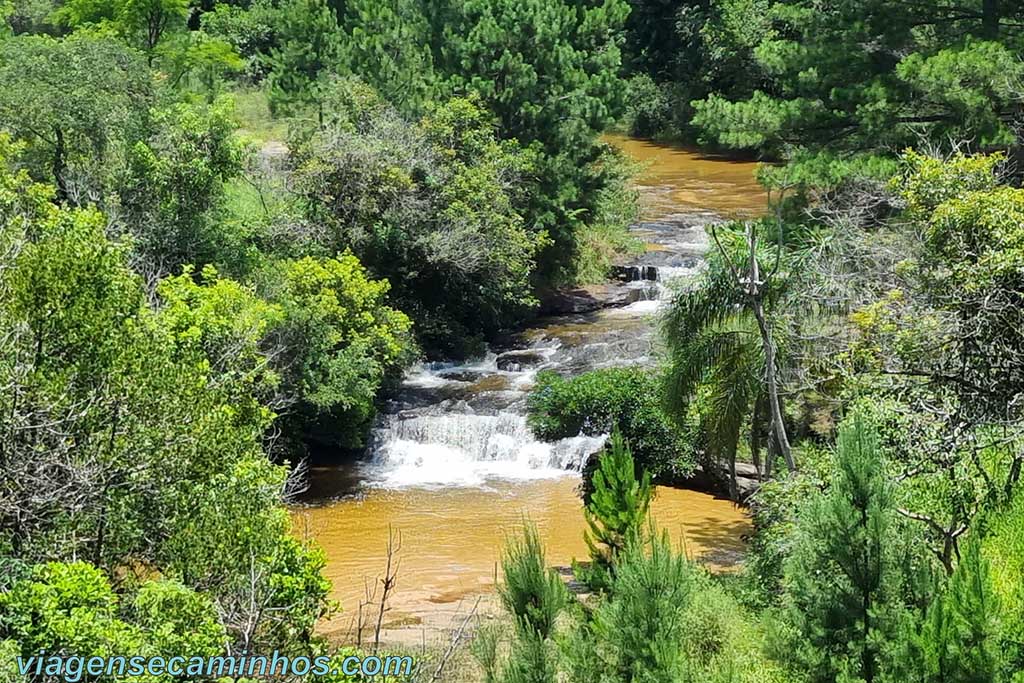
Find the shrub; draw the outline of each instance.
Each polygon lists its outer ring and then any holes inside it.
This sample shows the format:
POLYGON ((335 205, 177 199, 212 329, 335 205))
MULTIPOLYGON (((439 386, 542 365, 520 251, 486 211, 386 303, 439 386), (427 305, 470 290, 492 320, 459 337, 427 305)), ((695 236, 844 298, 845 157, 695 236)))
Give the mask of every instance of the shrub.
POLYGON ((608 434, 617 428, 629 444, 638 465, 651 473, 656 479, 669 480, 693 474, 695 458, 689 440, 662 410, 659 401, 658 382, 652 374, 639 368, 613 368, 593 371, 568 379, 551 372, 541 373, 529 398, 529 424, 538 438, 550 441, 582 434, 591 435, 608 434))
POLYGON ((625 120, 631 135, 639 137, 650 138, 675 134, 672 118, 674 103, 667 86, 657 84, 648 74, 636 74, 627 81, 628 95, 628 102, 625 120))

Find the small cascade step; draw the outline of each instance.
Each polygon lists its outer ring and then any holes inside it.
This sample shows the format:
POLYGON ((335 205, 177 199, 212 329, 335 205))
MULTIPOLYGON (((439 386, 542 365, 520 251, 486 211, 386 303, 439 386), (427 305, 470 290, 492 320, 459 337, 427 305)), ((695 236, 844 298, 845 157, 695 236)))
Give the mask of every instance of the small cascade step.
POLYGON ((627 266, 614 266, 612 276, 623 283, 646 281, 654 282, 659 279, 658 267, 651 265, 629 265, 627 266))

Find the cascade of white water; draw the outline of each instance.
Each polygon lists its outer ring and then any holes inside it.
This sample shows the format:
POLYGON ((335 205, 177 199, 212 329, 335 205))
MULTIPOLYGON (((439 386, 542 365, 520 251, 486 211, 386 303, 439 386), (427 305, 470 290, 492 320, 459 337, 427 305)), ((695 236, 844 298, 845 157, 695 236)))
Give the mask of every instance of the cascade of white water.
POLYGON ((660 262, 623 268, 620 286, 640 292, 633 303, 599 313, 612 324, 597 323, 584 337, 570 329, 579 322, 568 320, 568 340, 563 344, 556 331, 542 335, 524 348, 499 354, 491 352, 479 359, 462 364, 429 364, 410 374, 405 381, 406 398, 380 419, 370 445, 370 460, 365 469, 367 484, 393 488, 413 486, 478 486, 495 479, 522 480, 562 476, 581 470, 590 456, 602 448, 608 436, 578 436, 550 443, 537 440, 527 424, 525 400, 539 370, 554 369, 570 375, 594 368, 649 362, 651 330, 649 319, 670 299, 676 283, 697 272, 701 261, 685 254, 701 252, 700 228, 672 229, 667 234, 678 243, 669 244, 660 262), (618 322, 624 318, 633 318, 641 324, 618 322))
POLYGON ((375 434, 372 462, 382 484, 388 486, 431 485, 478 485, 490 478, 517 479, 521 480, 561 476, 570 471, 579 471, 588 457, 603 446, 605 437, 579 437, 548 443, 537 441, 527 425, 525 416, 509 412, 496 415, 482 415, 458 413, 427 414, 404 419, 396 415, 389 416, 375 434))

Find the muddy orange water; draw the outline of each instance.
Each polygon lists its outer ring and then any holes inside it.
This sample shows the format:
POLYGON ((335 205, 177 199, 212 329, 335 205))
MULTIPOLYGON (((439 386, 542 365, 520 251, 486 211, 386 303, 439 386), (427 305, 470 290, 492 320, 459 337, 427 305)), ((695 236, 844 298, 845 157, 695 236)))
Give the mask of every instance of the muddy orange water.
MULTIPOLYGON (((432 612, 449 610, 472 596, 491 591, 505 536, 520 530, 524 517, 536 522, 546 546, 549 564, 567 568, 573 559, 587 559, 588 552, 584 540, 585 522, 576 490, 578 477, 568 476, 537 481, 496 483, 485 487, 460 487, 447 489, 371 490, 359 498, 345 499, 323 506, 294 510, 295 530, 318 540, 328 555, 326 574, 333 584, 333 598, 340 601, 344 611, 323 628, 331 632, 348 631, 364 597, 367 582, 372 585, 384 574, 389 524, 400 535, 399 570, 387 622, 415 624, 427 619, 432 612)), ((691 557, 702 559, 713 567, 731 567, 743 553, 743 536, 749 532, 749 521, 742 511, 728 501, 697 492, 659 487, 652 508, 652 516, 691 557)))
MULTIPOLYGON (((320 626, 322 631, 339 640, 350 638, 368 587, 375 586, 384 572, 389 527, 401 536, 398 577, 385 622, 394 632, 441 631, 481 595, 493 610, 493 587, 504 540, 528 518, 537 524, 551 564, 562 568, 588 555, 584 539, 585 523, 577 490, 580 466, 601 444, 601 437, 579 436, 551 444, 538 442, 526 424, 524 400, 537 372, 545 368, 569 375, 611 365, 654 362, 654 320, 666 290, 661 278, 669 272, 691 272, 699 263, 704 225, 717 217, 741 218, 765 211, 765 196, 754 180, 756 164, 709 157, 692 151, 624 138, 607 138, 644 165, 637 183, 643 203, 642 223, 633 230, 653 244, 638 264, 659 269, 656 278, 621 285, 643 294, 634 304, 591 315, 572 315, 543 320, 521 334, 519 344, 462 364, 432 364, 413 369, 379 421, 371 450, 364 462, 313 470, 311 499, 320 503, 292 510, 296 533, 316 540, 326 552, 326 574, 344 611, 320 626)), ((660 488, 652 509, 654 518, 690 555, 716 567, 733 567, 742 554, 749 521, 731 502, 698 492, 660 488)))
POLYGON ((696 211, 712 211, 729 218, 743 218, 763 213, 767 207, 767 195, 757 182, 754 176, 758 163, 734 160, 681 147, 662 144, 615 135, 607 135, 603 137, 642 165, 637 181, 641 197, 643 220, 658 220, 674 214, 696 211))

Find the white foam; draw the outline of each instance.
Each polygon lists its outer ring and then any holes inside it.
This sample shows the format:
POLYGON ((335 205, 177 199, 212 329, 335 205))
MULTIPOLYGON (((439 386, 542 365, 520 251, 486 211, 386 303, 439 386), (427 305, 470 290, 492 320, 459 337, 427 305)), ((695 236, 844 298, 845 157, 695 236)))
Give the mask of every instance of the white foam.
POLYGON ((375 432, 371 463, 367 471, 370 484, 390 488, 418 486, 481 486, 491 479, 530 480, 566 476, 580 471, 587 458, 603 446, 606 438, 581 436, 550 443, 540 442, 534 438, 523 416, 510 413, 491 415, 446 413, 437 415, 425 415, 404 419, 393 415, 375 432))

